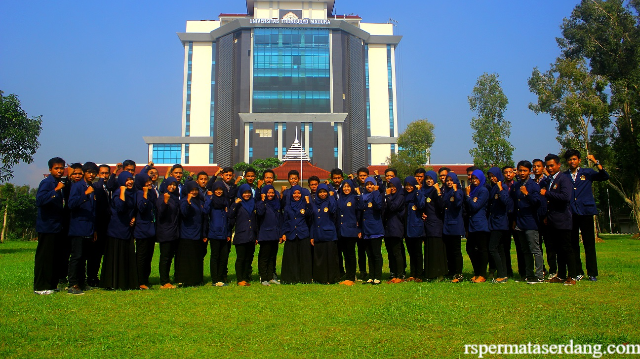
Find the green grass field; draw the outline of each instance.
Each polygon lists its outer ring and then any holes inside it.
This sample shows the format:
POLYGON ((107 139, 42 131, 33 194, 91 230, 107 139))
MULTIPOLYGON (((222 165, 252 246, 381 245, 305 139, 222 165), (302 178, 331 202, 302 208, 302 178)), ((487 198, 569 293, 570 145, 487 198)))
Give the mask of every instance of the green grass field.
MULTIPOLYGON (((553 284, 529 285, 512 281, 503 285, 494 284, 408 283, 375 286, 303 285, 262 287, 256 282, 250 287, 204 287, 167 290, 158 290, 157 251, 152 274, 152 291, 112 292, 94 289, 81 296, 72 296, 63 292, 48 296, 38 296, 32 293, 33 260, 36 242, 10 242, 0 245, 0 358, 111 357, 119 358, 238 357, 367 357, 474 358, 478 355, 464 355, 464 344, 520 344, 533 343, 566 344, 572 339, 577 343, 598 344, 640 343, 640 262, 640 241, 626 236, 603 236, 606 241, 597 244, 600 274, 598 283, 583 281, 572 287, 553 284)), ((465 271, 468 276, 471 266, 465 255, 465 271)), ((234 252, 228 268, 233 275, 234 252)), ((208 273, 208 255, 205 259, 205 273, 208 273)))

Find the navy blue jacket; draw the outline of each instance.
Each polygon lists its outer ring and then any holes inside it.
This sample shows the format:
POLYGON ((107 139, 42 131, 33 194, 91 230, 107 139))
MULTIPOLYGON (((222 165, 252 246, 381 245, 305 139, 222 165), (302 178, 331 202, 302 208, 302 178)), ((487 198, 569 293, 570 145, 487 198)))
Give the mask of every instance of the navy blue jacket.
POLYGON ((597 181, 605 181, 609 179, 609 174, 603 169, 600 171, 596 171, 590 168, 579 168, 575 181, 574 182, 570 171, 564 172, 573 183, 573 189, 571 199, 571 206, 572 214, 577 215, 594 215, 598 214, 595 200, 593 196, 592 186, 592 182, 597 181))
POLYGON ((111 212, 111 216, 108 231, 108 236, 115 238, 126 240, 131 239, 133 228, 130 224, 131 220, 135 217, 136 210, 135 199, 135 194, 133 193, 133 189, 126 191, 125 197, 125 201, 120 200, 120 187, 113 194, 111 212))
POLYGON ((249 213, 247 211, 242 205, 242 203, 234 203, 231 206, 229 214, 229 219, 235 223, 235 235, 233 241, 233 245, 240 244, 253 243, 257 240, 258 226, 256 211, 255 209, 249 213))
POLYGON ((95 190, 94 192, 96 201, 96 231, 99 233, 106 233, 108 228, 109 223, 111 214, 111 197, 110 192, 107 188, 104 179, 100 178, 100 179, 92 184, 95 190))
POLYGON ((204 232, 204 205, 198 198, 191 198, 191 204, 189 204, 187 200, 188 198, 186 194, 180 200, 180 239, 199 240, 205 239, 204 232))
POLYGON ((92 193, 86 196, 85 192, 90 186, 83 180, 77 182, 72 185, 68 204, 70 211, 70 219, 68 237, 91 237, 95 234, 96 206, 95 195, 92 193))
POLYGON ((147 193, 147 197, 145 200, 142 189, 136 192, 136 203, 137 209, 136 220, 134 230, 134 238, 153 238, 156 234, 155 222, 156 210, 156 203, 157 197, 153 189, 149 189, 147 193))
POLYGON ((489 228, 487 216, 487 212, 489 196, 489 192, 485 186, 480 186, 476 194, 472 197, 467 197, 466 200, 469 218, 469 223, 468 230, 470 233, 477 232, 489 232, 489 228))
POLYGON ((427 216, 424 223, 426 237, 442 237, 443 232, 444 210, 444 201, 442 196, 438 195, 438 191, 432 187, 424 187, 422 190, 425 196, 425 205, 424 212, 427 216))
POLYGON ((360 223, 361 219, 361 214, 358 208, 359 196, 354 195, 348 200, 337 200, 337 217, 336 224, 339 236, 345 238, 357 238, 361 231, 361 227, 360 223))
POLYGON ((60 233, 63 229, 63 218, 64 196, 61 190, 59 191, 55 191, 58 182, 51 174, 41 181, 36 196, 36 205, 38 208, 36 223, 36 231, 39 233, 60 233))
POLYGON ((548 226, 555 229, 568 230, 572 229, 572 214, 570 205, 573 188, 571 179, 566 175, 560 172, 552 183, 551 175, 544 180, 544 185, 540 185, 548 190, 545 194, 545 198, 547 202, 547 221, 548 226))
POLYGON ((404 195, 401 188, 394 194, 390 194, 386 196, 386 199, 384 215, 384 222, 385 238, 404 238, 405 227, 404 224, 406 211, 404 201, 404 195))
MULTIPOLYGON (((221 180, 225 185, 226 188, 227 186, 227 192, 226 190, 228 200, 229 202, 229 207, 233 203, 237 197, 237 193, 238 187, 234 182, 234 180, 232 177, 231 184, 225 182, 221 180)), ((213 183, 217 181, 217 176, 212 176, 209 180, 206 186, 205 186, 207 190, 212 190, 213 186, 213 183)))
POLYGON ((503 184, 502 191, 497 184, 493 184, 490 191, 489 204, 489 227, 490 231, 505 231, 510 230, 510 226, 508 214, 513 211, 513 200, 512 200, 507 186, 503 184))
MULTIPOLYGON (((283 213, 284 215, 284 221, 282 229, 283 234, 286 235, 286 240, 294 240, 296 236, 300 239, 305 239, 310 238, 310 233, 308 220, 310 220, 313 213, 312 205, 305 202, 305 207, 298 211, 294 211, 290 206, 284 207, 283 213)), ((304 196, 299 201, 305 201, 304 196)))
POLYGON ((367 239, 373 239, 383 237, 385 236, 382 218, 382 213, 384 206, 384 198, 379 191, 374 191, 370 193, 371 196, 366 200, 361 195, 359 201, 359 209, 363 211, 363 221, 362 219, 364 238, 367 239))
POLYGON ((337 205, 334 197, 329 195, 328 195, 327 199, 319 204, 318 205, 315 201, 311 203, 313 211, 313 225, 312 238, 318 242, 322 242, 337 241, 337 234, 334 217, 337 211, 337 205))
MULTIPOLYGON (((291 188, 287 188, 282 193, 281 204, 281 208, 285 208, 289 205, 290 201, 291 192, 291 188)), ((305 202, 305 197, 308 196, 311 203, 312 199, 310 191, 306 188, 302 188, 301 193, 301 200, 305 202)))
POLYGON ((407 202, 405 195, 406 223, 406 238, 418 238, 426 236, 422 215, 424 212, 424 208, 427 203, 422 191, 415 188, 416 194, 414 201, 407 202))
POLYGON ((462 215, 463 199, 463 195, 459 187, 458 190, 443 195, 444 207, 444 220, 443 235, 460 236, 465 235, 464 221, 462 215))
POLYGON ((272 207, 267 205, 267 202, 259 200, 261 201, 256 202, 256 210, 258 217, 259 227, 258 240, 259 242, 266 241, 275 241, 280 239, 282 235, 282 226, 283 216, 281 211, 275 211, 272 207))
POLYGON ((522 181, 517 182, 512 186, 510 195, 514 204, 515 218, 517 227, 522 230, 537 230, 539 226, 538 217, 538 208, 541 202, 539 185, 534 180, 528 179, 524 184, 529 194, 525 196, 520 190, 523 185, 522 181))
POLYGON ((171 197, 165 205, 163 196, 156 200, 157 216, 157 229, 156 238, 158 242, 167 242, 177 240, 179 237, 179 218, 180 214, 179 209, 179 201, 175 195, 171 197))

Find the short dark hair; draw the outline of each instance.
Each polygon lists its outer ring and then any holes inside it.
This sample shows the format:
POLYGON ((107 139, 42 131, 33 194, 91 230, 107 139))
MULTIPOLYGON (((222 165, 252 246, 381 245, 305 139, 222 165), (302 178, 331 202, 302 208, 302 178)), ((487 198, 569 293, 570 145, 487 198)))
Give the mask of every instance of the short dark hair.
POLYGON ((532 163, 541 162, 544 164, 544 161, 542 159, 536 158, 537 159, 533 159, 532 163))
POLYGON ((54 157, 49 160, 48 163, 49 170, 51 170, 55 164, 59 164, 61 163, 64 167, 66 164, 66 163, 63 158, 58 157, 54 157))
POLYGON ((312 176, 308 178, 308 183, 310 186, 311 181, 318 181, 316 182, 320 183, 320 181, 319 177, 315 176, 312 176))
POLYGON ((466 172, 472 172, 476 170, 479 170, 480 168, 474 165, 475 166, 471 166, 466 168, 466 172))
POLYGON ((296 175, 299 179, 300 177, 300 173, 296 170, 291 170, 288 172, 287 179, 289 179, 292 175, 296 175))
POLYGON ((419 173, 422 174, 426 174, 426 170, 423 168, 419 168, 414 171, 414 175, 419 173))
POLYGON ((509 168, 514 169, 515 169, 514 167, 510 165, 505 165, 507 166, 503 166, 501 169, 501 172, 503 172, 507 169, 509 168))
POLYGON ((362 167, 358 169, 356 173, 359 174, 361 172, 363 172, 367 174, 368 176, 369 174, 369 169, 366 167, 362 167))
POLYGON ((80 163, 74 163, 69 166, 69 167, 74 170, 77 169, 83 170, 83 165, 80 163))
POLYGON ((197 173, 196 178, 196 179, 200 177, 201 175, 205 175, 205 176, 209 177, 208 175, 205 171, 201 171, 197 173))
POLYGON ((553 160, 557 163, 560 163, 560 157, 555 154, 547 154, 549 155, 545 156, 545 162, 547 162, 553 160))
POLYGON ((273 176, 275 180, 276 176, 275 173, 272 169, 268 169, 264 171, 262 177, 264 179, 267 173, 271 173, 273 176))
POLYGON ((438 174, 439 174, 444 171, 451 172, 451 169, 447 167, 442 167, 438 169, 438 174))
POLYGON ((133 166, 134 168, 136 167, 136 163, 132 160, 126 159, 128 160, 123 161, 123 168, 129 166, 133 166))
POLYGON ((392 172, 397 178, 397 170, 394 168, 388 168, 384 170, 385 175, 388 172, 392 172))
POLYGON ((257 174, 256 170, 252 167, 247 168, 244 172, 245 176, 248 173, 253 173, 255 175, 257 174))
POLYGON ((184 170, 183 166, 180 164, 174 164, 171 169, 171 173, 172 172, 176 169, 179 168, 184 170))
POLYGON ((110 173, 111 171, 111 169, 109 165, 105 164, 101 164, 100 166, 99 164, 99 168, 100 168, 106 167, 110 173))
POLYGON ((222 171, 222 173, 226 173, 233 172, 231 173, 235 172, 233 168, 231 167, 224 167, 222 171))
POLYGON ((529 169, 530 171, 532 168, 532 163, 527 160, 522 160, 518 162, 517 167, 525 167, 529 169))
POLYGON ((332 169, 330 174, 332 178, 334 175, 338 175, 344 177, 344 173, 343 172, 340 168, 336 168, 332 169))
POLYGON ((578 150, 574 149, 570 149, 566 151, 564 155, 564 159, 567 160, 571 157, 576 155, 579 160, 581 158, 581 154, 578 150))
POLYGON ((86 162, 82 167, 83 172, 93 172, 97 174, 98 172, 98 166, 93 162, 86 162))

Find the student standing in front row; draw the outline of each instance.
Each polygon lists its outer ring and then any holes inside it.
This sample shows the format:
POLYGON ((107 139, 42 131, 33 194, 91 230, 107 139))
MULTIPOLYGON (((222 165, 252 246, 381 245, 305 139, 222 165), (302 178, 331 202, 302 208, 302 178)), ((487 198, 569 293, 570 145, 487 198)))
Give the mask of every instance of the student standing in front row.
POLYGON ((152 181, 148 175, 144 173, 139 173, 135 178, 137 215, 136 213, 136 224, 134 230, 134 236, 136 243, 136 254, 140 289, 144 290, 149 289, 149 278, 151 271, 151 264, 155 248, 156 236, 155 226, 156 214, 156 203, 157 197, 155 192, 152 187, 152 181))
POLYGON ((229 215, 231 222, 235 224, 235 235, 233 241, 236 251, 236 260, 235 267, 238 285, 241 286, 249 286, 251 279, 251 266, 254 256, 258 229, 258 225, 252 188, 248 184, 244 184, 239 187, 236 201, 231 207, 229 215))
POLYGON ((303 189, 299 186, 295 185, 286 191, 286 195, 291 197, 285 200, 284 213, 283 234, 282 239, 285 243, 283 253, 281 275, 281 281, 286 284, 307 283, 312 283, 312 257, 309 226, 308 221, 313 214, 308 195, 302 197, 303 189))
POLYGON ((391 279, 386 283, 400 283, 404 280, 405 274, 405 263, 403 239, 404 235, 405 210, 403 189, 399 178, 394 177, 389 179, 387 184, 385 193, 386 197, 384 215, 385 244, 388 255, 389 264, 391 279))
MULTIPOLYGON (((425 199, 420 188, 420 184, 414 176, 409 176, 405 178, 404 191, 404 199, 406 215, 405 219, 406 227, 405 238, 410 260, 410 273, 408 281, 422 282, 423 274, 424 270, 423 265, 423 255, 422 246, 425 239, 425 232, 423 220, 423 212, 425 203, 425 199)), ((418 173, 423 180, 424 178, 424 173, 418 173)))
POLYGON ((281 229, 282 217, 280 206, 280 201, 274 187, 269 184, 262 186, 261 200, 257 202, 257 211, 259 225, 258 240, 258 244, 260 245, 258 257, 258 266, 261 284, 266 287, 272 284, 281 284, 274 279, 275 267, 279 242, 282 237, 281 229))
POLYGON ((461 249, 461 238, 465 233, 464 224, 462 216, 463 196, 460 187, 460 183, 456 174, 449 171, 445 179, 445 190, 443 194, 444 208, 444 215, 443 238, 446 246, 448 269, 448 276, 452 277, 452 283, 460 283, 463 279, 462 273, 463 265, 463 261, 461 249))
POLYGON ((96 228, 97 236, 96 241, 89 244, 87 256, 87 284, 92 287, 100 287, 99 274, 103 256, 108 238, 107 232, 111 214, 111 197, 110 192, 107 188, 106 183, 110 175, 110 167, 104 164, 99 166, 97 178, 99 179, 93 182, 94 192, 96 203, 96 228))
POLYGON ((120 187, 113 193, 112 208, 112 213, 109 225, 108 232, 109 237, 103 263, 100 281, 100 287, 108 289, 119 289, 124 290, 135 289, 139 289, 137 267, 135 253, 135 244, 132 236, 136 210, 134 184, 133 175, 127 171, 123 171, 118 175, 117 182, 120 187))
POLYGON ((339 284, 350 286, 355 285, 356 275, 356 254, 355 250, 356 242, 362 235, 360 224, 360 213, 358 209, 358 198, 355 193, 355 184, 350 180, 343 180, 338 188, 339 194, 337 204, 338 208, 337 223, 338 240, 339 246, 343 251, 345 264, 345 280, 339 284))
POLYGON ((444 204, 440 189, 437 183, 437 175, 435 171, 427 171, 425 175, 423 192, 425 199, 425 203, 424 213, 426 217, 424 221, 425 231, 426 236, 424 254, 424 277, 429 280, 442 280, 447 271, 446 253, 445 244, 442 237, 443 226, 444 204))
POLYGON ((312 203, 313 215, 312 246, 314 246, 313 275, 314 282, 325 284, 334 284, 340 279, 338 259, 337 235, 334 217, 337 211, 335 198, 329 194, 329 189, 328 185, 323 183, 317 187, 316 198, 312 203))
MULTIPOLYGON (((160 192, 161 196, 156 200, 157 216, 157 238, 160 247, 159 270, 161 289, 170 289, 177 288, 170 282, 170 272, 171 264, 176 254, 179 235, 179 219, 180 215, 179 208, 180 204, 177 192, 178 188, 177 180, 173 177, 169 177, 163 181, 160 187, 160 192)), ((174 274, 175 272, 175 264, 174 266, 174 274)))
POLYGON ((227 197, 225 184, 221 181, 215 181, 212 185, 206 199, 204 209, 205 213, 208 214, 209 221, 207 238, 210 244, 211 251, 210 258, 210 274, 213 285, 218 287, 227 286, 225 276, 227 271, 231 237, 231 226, 229 222, 229 206, 227 197))
POLYGON ((384 228, 382 220, 382 213, 384 205, 384 197, 379 193, 374 177, 367 177, 365 181, 365 193, 360 196, 359 209, 363 211, 363 224, 364 240, 366 244, 366 252, 369 262, 369 279, 362 284, 370 284, 377 285, 381 283, 383 262, 381 250, 382 240, 384 236, 384 228))
POLYGON ((505 259, 504 246, 504 241, 510 241, 510 235, 508 215, 513 209, 513 202, 510 197, 507 187, 502 185, 503 176, 499 167, 491 167, 488 172, 489 179, 492 184, 489 195, 489 227, 490 231, 489 240, 489 255, 492 257, 496 267, 496 276, 493 280, 494 283, 506 283, 508 279, 505 259))
POLYGON ((471 282, 478 283, 485 282, 488 262, 488 248, 489 228, 487 220, 487 206, 489 197, 489 193, 485 185, 486 181, 484 174, 481 170, 474 170, 470 180, 471 186, 467 187, 466 192, 467 196, 466 200, 469 217, 469 222, 466 249, 473 267, 474 275, 471 282))
POLYGON ((175 270, 176 281, 184 286, 198 286, 203 284, 203 264, 204 254, 206 250, 206 240, 204 230, 204 206, 199 197, 199 193, 198 184, 194 181, 189 181, 184 185, 182 195, 180 201, 180 237, 177 250, 175 270))

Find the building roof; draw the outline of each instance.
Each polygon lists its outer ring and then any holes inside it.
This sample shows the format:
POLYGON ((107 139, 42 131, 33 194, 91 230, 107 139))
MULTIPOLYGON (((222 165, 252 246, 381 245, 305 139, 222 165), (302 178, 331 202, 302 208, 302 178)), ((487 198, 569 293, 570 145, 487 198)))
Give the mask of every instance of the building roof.
MULTIPOLYGON (((328 171, 319 167, 315 166, 308 161, 302 161, 302 171, 300 180, 305 180, 312 176, 317 176, 322 180, 330 178, 330 171, 328 171)), ((300 172, 301 166, 301 162, 288 161, 283 163, 280 167, 274 168, 273 170, 278 180, 287 180, 289 171, 294 170, 300 172)))
MULTIPOLYGON (((332 14, 334 8, 335 0, 312 0, 315 2, 323 2, 327 3, 327 10, 328 14, 332 14)), ((246 0, 247 10, 248 14, 253 15, 254 9, 254 3, 257 1, 261 1, 259 0, 246 0)))

